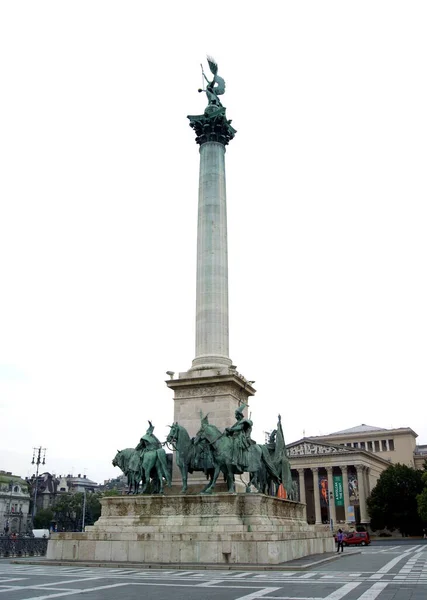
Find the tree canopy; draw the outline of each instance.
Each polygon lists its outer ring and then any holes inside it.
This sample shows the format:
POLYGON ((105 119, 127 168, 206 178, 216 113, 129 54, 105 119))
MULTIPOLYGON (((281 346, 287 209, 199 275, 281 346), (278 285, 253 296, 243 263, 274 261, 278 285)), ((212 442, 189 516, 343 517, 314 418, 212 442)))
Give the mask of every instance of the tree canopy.
MULTIPOLYGON (((82 529, 83 514, 84 494, 80 492, 72 494, 64 494, 59 496, 53 507, 54 517, 53 521, 56 521, 58 531, 78 531, 82 529)), ((101 506, 99 500, 101 493, 86 493, 85 525, 92 525, 99 517, 101 513, 101 506)))
POLYGON ((374 530, 386 528, 390 530, 398 529, 403 534, 415 535, 420 533, 422 529, 422 521, 418 512, 417 496, 423 492, 422 472, 402 464, 394 464, 383 471, 376 485, 367 501, 368 509, 371 519, 371 526, 374 530))
POLYGON ((427 471, 422 474, 422 480, 424 485, 424 489, 421 492, 417 497, 418 513, 420 517, 424 524, 427 524, 427 471))

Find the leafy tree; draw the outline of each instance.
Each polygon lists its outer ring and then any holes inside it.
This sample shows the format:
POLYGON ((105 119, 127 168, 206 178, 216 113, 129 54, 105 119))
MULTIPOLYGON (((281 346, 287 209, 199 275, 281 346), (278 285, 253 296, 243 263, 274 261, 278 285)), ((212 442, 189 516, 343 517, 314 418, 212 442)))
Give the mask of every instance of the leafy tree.
POLYGON ((418 534, 422 528, 422 523, 417 510, 417 497, 423 490, 422 472, 402 464, 392 465, 382 472, 376 485, 367 501, 368 509, 371 519, 371 525, 373 529, 382 529, 386 527, 391 530, 398 528, 403 535, 418 534))
POLYGON ((427 525, 427 469, 422 475, 422 480, 424 485, 424 489, 422 491, 417 497, 418 513, 422 521, 427 525))
MULTIPOLYGON (((58 531, 78 531, 82 529, 83 515, 84 494, 80 492, 72 494, 63 494, 59 496, 53 507, 55 515, 58 531)), ((99 501, 100 493, 86 493, 85 525, 91 525, 99 518, 101 511, 101 506, 99 501)))
POLYGON ((44 509, 39 509, 34 518, 34 529, 49 529, 52 522, 54 518, 54 514, 51 508, 44 509))
POLYGON ((103 497, 118 496, 122 495, 120 491, 118 489, 114 488, 113 489, 107 490, 102 494, 103 497))

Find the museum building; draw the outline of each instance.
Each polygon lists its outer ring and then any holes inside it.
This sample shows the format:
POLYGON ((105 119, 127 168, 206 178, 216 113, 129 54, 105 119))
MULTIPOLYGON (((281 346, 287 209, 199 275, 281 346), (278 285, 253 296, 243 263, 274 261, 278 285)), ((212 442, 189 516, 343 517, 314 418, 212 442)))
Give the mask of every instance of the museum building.
POLYGON ((380 428, 362 424, 362 425, 323 436, 307 437, 287 445, 293 478, 301 502, 306 504, 306 516, 308 523, 328 523, 332 521, 333 525, 346 524, 370 524, 366 501, 375 486, 380 475, 391 463, 399 463, 421 470, 427 457, 427 445, 417 446, 416 442, 417 434, 409 427, 393 429, 380 428))

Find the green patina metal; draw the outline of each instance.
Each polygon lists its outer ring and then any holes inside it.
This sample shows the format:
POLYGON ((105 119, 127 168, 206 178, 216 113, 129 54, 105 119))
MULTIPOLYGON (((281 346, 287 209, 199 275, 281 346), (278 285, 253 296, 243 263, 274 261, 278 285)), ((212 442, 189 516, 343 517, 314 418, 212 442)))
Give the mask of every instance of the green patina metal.
POLYGON ((190 125, 194 130, 196 134, 196 143, 201 145, 207 142, 219 142, 225 146, 234 138, 236 131, 231 125, 232 121, 227 119, 226 114, 226 109, 222 104, 219 98, 225 91, 225 80, 218 75, 218 66, 214 59, 207 57, 208 63, 214 78, 210 81, 203 71, 203 76, 207 84, 205 89, 199 89, 198 92, 205 92, 208 100, 208 105, 202 115, 191 115, 187 117, 190 121, 190 125))

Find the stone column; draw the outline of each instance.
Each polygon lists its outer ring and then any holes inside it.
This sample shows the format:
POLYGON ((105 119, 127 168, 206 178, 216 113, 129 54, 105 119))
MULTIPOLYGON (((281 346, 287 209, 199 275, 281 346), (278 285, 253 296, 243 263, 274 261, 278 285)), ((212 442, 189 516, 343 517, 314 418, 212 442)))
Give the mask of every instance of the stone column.
POLYGON ((328 486, 328 497, 329 515, 330 521, 332 518, 334 526, 336 525, 336 510, 334 493, 333 478, 333 467, 326 467, 327 472, 328 486))
POLYGON ((230 366, 232 362, 229 357, 228 277, 227 223, 225 167, 225 144, 213 141, 207 141, 200 146, 199 200, 198 207, 197 273, 196 290, 196 355, 192 363, 192 369, 198 369, 230 366))
POLYGON ((313 488, 314 494, 315 516, 315 524, 322 524, 321 514, 320 497, 319 484, 318 471, 318 467, 312 468, 313 476, 313 488))
POLYGON ((343 482, 343 489, 345 509, 345 520, 347 524, 349 522, 348 517, 348 507, 350 502, 349 498, 348 477, 348 466, 349 465, 341 466, 341 467, 343 482))
POLYGON ((307 520, 306 501, 305 479, 305 472, 304 468, 300 468, 296 470, 298 470, 299 478, 299 498, 300 502, 304 504, 304 512, 303 510, 304 519, 307 520))
POLYGON ((357 476, 359 493, 359 498, 360 516, 362 524, 369 523, 369 519, 367 511, 366 498, 365 474, 365 470, 364 466, 359 464, 360 465, 356 465, 357 476))

